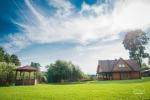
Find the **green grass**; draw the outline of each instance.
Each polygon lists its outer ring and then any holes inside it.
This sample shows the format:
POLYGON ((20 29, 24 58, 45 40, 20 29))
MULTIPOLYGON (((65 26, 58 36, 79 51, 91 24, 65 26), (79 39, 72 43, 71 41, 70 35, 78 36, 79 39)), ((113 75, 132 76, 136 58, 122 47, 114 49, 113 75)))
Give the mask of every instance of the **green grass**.
POLYGON ((110 81, 98 81, 82 82, 78 84, 41 84, 34 86, 16 86, 4 87, 0 87, 0 100, 150 100, 150 77, 146 78, 144 78, 140 80, 130 80, 110 81))

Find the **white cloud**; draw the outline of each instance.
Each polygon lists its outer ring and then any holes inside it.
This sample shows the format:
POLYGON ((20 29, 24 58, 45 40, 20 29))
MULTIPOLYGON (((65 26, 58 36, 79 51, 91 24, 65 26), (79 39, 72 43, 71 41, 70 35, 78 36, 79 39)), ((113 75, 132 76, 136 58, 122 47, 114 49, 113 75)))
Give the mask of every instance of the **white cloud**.
MULTIPOLYGON (((33 43, 42 44, 49 43, 66 41, 71 42, 75 42, 81 44, 81 45, 70 50, 61 50, 51 54, 52 59, 47 54, 51 51, 43 52, 43 57, 40 52, 32 55, 26 54, 21 57, 23 63, 29 64, 31 60, 39 62, 44 65, 48 64, 49 60, 63 59, 70 60, 79 65, 80 65, 83 70, 88 73, 95 73, 97 65, 97 60, 102 59, 113 59, 121 57, 128 58, 128 52, 124 48, 121 41, 119 33, 125 31, 135 29, 141 29, 145 30, 150 27, 150 1, 148 0, 116 0, 113 4, 113 9, 109 9, 109 5, 110 3, 90 5, 90 6, 84 2, 79 12, 75 11, 75 7, 67 0, 49 0, 48 4, 58 9, 50 16, 46 14, 50 12, 45 12, 40 6, 36 5, 33 6, 33 1, 25 0, 28 9, 22 9, 29 13, 24 15, 28 18, 22 22, 15 22, 15 24, 19 25, 22 29, 20 33, 16 33, 13 35, 8 36, 8 42, 4 45, 7 50, 19 50, 28 46, 33 43), (119 40, 118 42, 114 42, 114 40, 119 40), (90 43, 95 44, 89 46, 90 43)), ((147 47, 148 52, 150 51, 150 47, 147 47)))
MULTIPOLYGON (((51 5, 57 9, 56 13, 55 13, 51 16, 48 17, 43 15, 42 8, 40 11, 36 9, 38 5, 34 6, 30 0, 25 0, 25 2, 29 9, 29 11, 31 15, 28 16, 28 21, 23 23, 21 22, 17 22, 18 25, 23 28, 22 33, 24 35, 20 35, 21 39, 17 40, 18 36, 14 35, 12 37, 15 38, 11 40, 13 41, 10 45, 15 45, 19 47, 25 47, 26 40, 28 40, 34 43, 48 43, 65 41, 76 42, 85 45, 95 40, 100 39, 107 37, 110 37, 110 39, 117 39, 118 37, 119 32, 132 29, 145 29, 149 28, 150 22, 150 12, 149 14, 150 6, 150 2, 147 0, 128 0, 116 2, 114 4, 114 9, 110 12, 105 9, 109 6, 106 4, 101 4, 103 5, 98 4, 92 5, 90 6, 84 3, 83 2, 82 8, 80 12, 76 12, 74 11, 74 7, 69 1, 65 0, 51 0, 49 1, 49 5, 51 5), (95 12, 93 13, 87 13, 87 15, 84 15, 85 12, 95 12), (29 19, 31 18, 29 17, 33 18, 35 19, 29 19), (21 42, 22 44, 24 46, 21 46, 21 42), (17 43, 20 41, 20 44, 17 43)), ((109 41, 109 38, 106 40, 109 41)))
POLYGON ((65 49, 58 50, 54 51, 49 51, 50 49, 43 48, 44 50, 44 54, 43 52, 41 56, 41 52, 37 49, 39 48, 33 48, 34 53, 25 53, 20 56, 23 63, 23 65, 30 64, 31 61, 38 62, 40 62, 41 65, 44 66, 55 61, 55 60, 60 59, 64 60, 71 61, 75 64, 79 65, 80 67, 85 73, 94 74, 96 73, 96 71, 98 60, 109 59, 117 59, 121 57, 125 59, 128 59, 128 52, 124 49, 123 45, 119 42, 114 42, 116 43, 111 43, 108 45, 102 45, 87 46, 83 47, 83 46, 75 48, 65 49))
POLYGON ((49 0, 49 5, 54 7, 60 10, 57 10, 56 15, 58 16, 62 16, 60 17, 66 16, 72 13, 74 9, 74 6, 69 2, 67 1, 69 0, 49 0))
POLYGON ((114 23, 113 25, 117 28, 118 28, 122 30, 135 29, 144 29, 144 30, 150 26, 150 13, 148 13, 150 10, 150 1, 148 0, 126 0, 125 2, 117 4, 118 6, 114 9, 113 16, 114 23))
POLYGON ((15 33, 17 34, 10 34, 8 38, 10 39, 7 41, 8 42, 4 44, 4 48, 9 52, 15 52, 19 51, 24 48, 30 45, 31 43, 29 39, 27 38, 25 34, 19 33, 15 33))

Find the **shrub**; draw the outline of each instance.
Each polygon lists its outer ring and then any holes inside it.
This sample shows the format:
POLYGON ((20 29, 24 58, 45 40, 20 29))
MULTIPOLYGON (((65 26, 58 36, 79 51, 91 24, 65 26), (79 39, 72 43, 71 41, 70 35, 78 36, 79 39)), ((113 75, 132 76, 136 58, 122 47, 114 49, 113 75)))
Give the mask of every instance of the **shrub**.
POLYGON ((80 70, 78 66, 75 65, 70 62, 62 61, 63 60, 58 60, 53 64, 51 64, 46 67, 48 67, 47 76, 48 82, 64 82, 73 81, 77 81, 82 78, 82 74, 83 75, 81 70, 80 70))
POLYGON ((3 62, 0 62, 0 85, 9 85, 13 83, 14 76, 13 69, 15 68, 15 64, 3 62))

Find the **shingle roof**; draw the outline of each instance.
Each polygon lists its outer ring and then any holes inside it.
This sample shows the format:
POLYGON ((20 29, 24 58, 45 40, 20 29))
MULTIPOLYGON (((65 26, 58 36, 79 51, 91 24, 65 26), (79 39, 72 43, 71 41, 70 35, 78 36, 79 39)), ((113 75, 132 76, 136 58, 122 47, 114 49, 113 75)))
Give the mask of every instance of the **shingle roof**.
POLYGON ((135 71, 140 71, 140 67, 138 63, 134 60, 124 60, 128 63, 126 64, 130 64, 128 65, 135 71))
MULTIPOLYGON (((99 60, 98 62, 97 73, 100 72, 113 72, 113 69, 115 65, 116 65, 119 60, 99 60)), ((130 66, 133 71, 140 71, 140 67, 135 60, 122 60, 124 61, 130 66)), ((121 59, 122 59, 122 58, 121 57, 121 59)))
POLYGON ((37 69, 28 65, 25 66, 16 68, 16 71, 37 71, 37 69))

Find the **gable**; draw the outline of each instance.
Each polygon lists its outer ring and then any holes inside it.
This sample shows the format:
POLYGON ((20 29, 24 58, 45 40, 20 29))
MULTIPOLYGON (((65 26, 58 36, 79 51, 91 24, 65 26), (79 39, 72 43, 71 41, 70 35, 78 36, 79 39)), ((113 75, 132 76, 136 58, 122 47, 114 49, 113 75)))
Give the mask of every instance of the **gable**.
POLYGON ((132 69, 123 59, 119 59, 118 61, 114 66, 113 71, 112 69, 113 72, 120 71, 132 71, 132 69))

